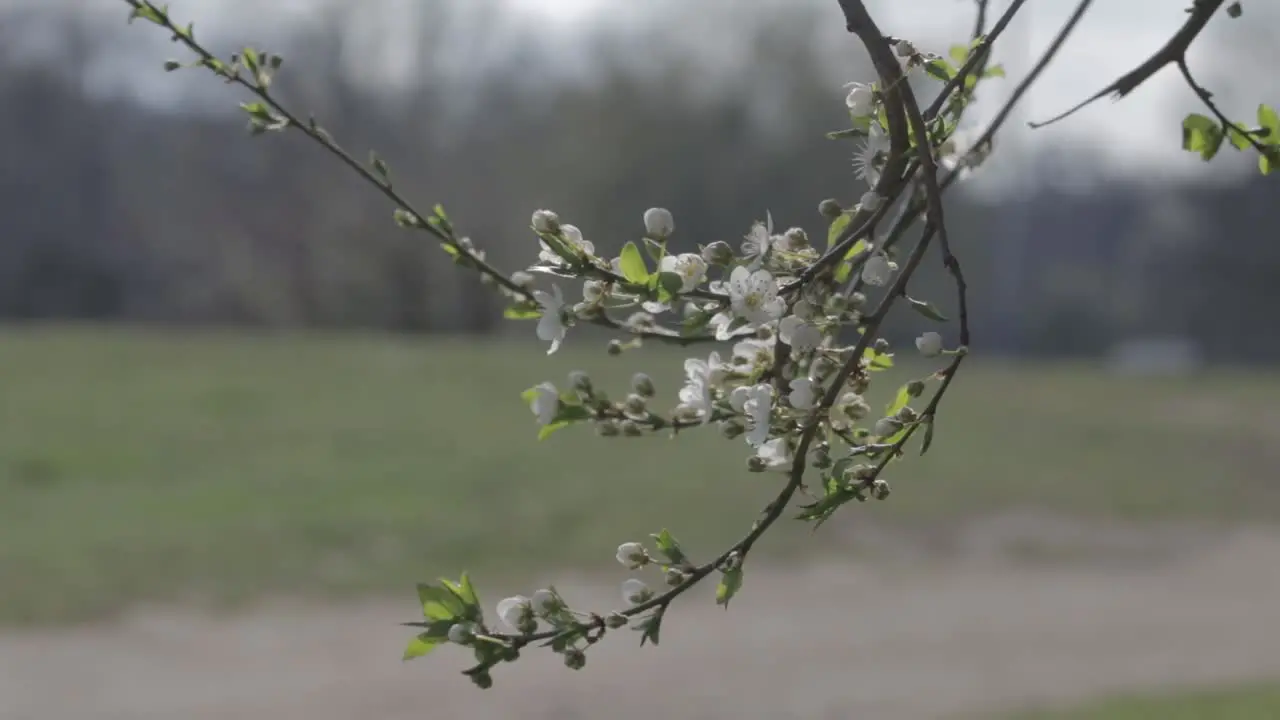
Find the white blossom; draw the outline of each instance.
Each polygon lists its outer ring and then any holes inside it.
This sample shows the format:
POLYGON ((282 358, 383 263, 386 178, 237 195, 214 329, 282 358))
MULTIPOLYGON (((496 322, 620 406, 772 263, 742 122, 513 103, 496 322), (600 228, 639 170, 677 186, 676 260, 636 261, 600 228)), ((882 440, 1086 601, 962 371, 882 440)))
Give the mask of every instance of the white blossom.
POLYGON ((688 292, 696 288, 704 279, 707 268, 707 264, 700 254, 689 253, 674 255, 664 255, 659 264, 659 270, 663 272, 671 272, 680 276, 682 283, 681 292, 688 292))
POLYGON ((772 339, 766 340, 755 338, 747 338, 736 343, 733 348, 733 358, 736 364, 751 366, 762 365, 766 366, 772 364, 775 343, 772 339))
POLYGON ((851 90, 846 98, 846 104, 851 115, 855 117, 862 117, 872 114, 875 108, 875 101, 874 92, 870 85, 855 82, 844 85, 851 90))
POLYGON ((897 41, 894 46, 895 53, 901 58, 907 58, 916 54, 916 50, 914 46, 910 41, 903 39, 897 41))
POLYGON ((510 628, 517 631, 523 631, 523 627, 527 624, 532 614, 530 599, 524 596, 518 595, 503 599, 497 606, 497 613, 500 619, 510 628))
POLYGON ((871 256, 865 261, 861 274, 861 279, 868 285, 880 287, 888 284, 896 267, 884 254, 878 253, 871 256))
POLYGON ((678 395, 680 402, 679 409, 696 413, 702 423, 708 422, 713 412, 713 398, 710 385, 703 379, 689 380, 679 391, 678 395))
POLYGON ((788 398, 792 407, 801 410, 810 410, 816 405, 816 388, 811 378, 798 378, 790 382, 791 389, 788 398))
POLYGON ((560 228, 558 215, 554 212, 549 210, 540 209, 533 213, 531 223, 536 231, 542 233, 554 233, 560 228))
POLYGON ((566 334, 567 330, 563 317, 564 299, 558 285, 553 285, 551 294, 544 291, 534 291, 535 300, 543 307, 543 313, 537 324, 536 331, 537 337, 544 342, 550 342, 550 347, 547 354, 553 354, 559 347, 566 334))
POLYGON ((858 420, 865 418, 870 412, 870 406, 861 395, 854 392, 845 392, 829 410, 829 418, 832 428, 839 431, 851 430, 858 420))
POLYGON ((874 188, 878 184, 885 157, 890 150, 889 138, 886 132, 881 129, 878 123, 873 122, 866 137, 860 145, 853 162, 856 174, 874 188))
POLYGON ((624 601, 630 605, 638 605, 652 598, 654 592, 642 581, 635 578, 630 578, 622 583, 622 596, 624 601))
POLYGON ((939 333, 930 331, 924 333, 915 340, 915 344, 919 352, 926 357, 935 357, 941 354, 943 350, 943 339, 939 333))
POLYGON ((585 301, 593 303, 599 301, 604 298, 605 287, 604 283, 598 280, 585 280, 583 286, 583 296, 585 301))
POLYGON ((779 437, 768 441, 757 449, 756 457, 764 461, 765 469, 778 469, 789 468, 793 461, 790 448, 785 438, 779 437))
POLYGON ((731 274, 729 284, 730 305, 734 314, 753 324, 762 324, 778 318, 784 310, 784 303, 777 295, 777 287, 772 274, 762 269, 753 272, 739 265, 731 274))
POLYGON ((640 543, 632 542, 628 542, 620 545, 617 550, 616 555, 617 561, 630 569, 637 569, 648 563, 649 559, 646 550, 640 543))
POLYGON ((749 423, 749 429, 745 436, 748 443, 754 446, 762 445, 769 436, 773 397, 773 389, 770 385, 762 383, 757 385, 736 388, 731 394, 730 402, 734 409, 745 414, 749 423))
POLYGON ((822 333, 818 328, 793 314, 783 318, 779 323, 778 334, 780 340, 793 348, 796 352, 803 353, 817 348, 822 342, 822 333))
POLYGON ((531 404, 531 408, 540 425, 548 425, 553 421, 559 410, 560 404, 559 392, 552 382, 544 382, 534 387, 536 393, 531 404))
POLYGON ((647 210, 643 217, 647 234, 652 238, 659 239, 668 237, 674 232, 674 221, 672 213, 668 209, 655 207, 647 210))
POLYGON ((684 363, 684 368, 687 379, 691 380, 700 379, 705 380, 712 386, 717 385, 723 381, 730 369, 728 365, 722 362, 718 352, 712 351, 706 361, 699 358, 687 358, 684 363))

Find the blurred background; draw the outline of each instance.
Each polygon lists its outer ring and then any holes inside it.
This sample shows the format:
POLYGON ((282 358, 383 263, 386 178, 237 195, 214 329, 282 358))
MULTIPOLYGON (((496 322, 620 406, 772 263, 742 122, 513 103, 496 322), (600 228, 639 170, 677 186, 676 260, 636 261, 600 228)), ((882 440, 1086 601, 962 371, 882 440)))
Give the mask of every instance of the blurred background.
MULTIPOLYGON (((580 368, 615 395, 642 369, 674 405, 683 353, 655 346, 609 358, 604 334, 577 331, 549 358, 527 322, 502 320, 502 303, 423 235, 396 228, 386 201, 300 135, 249 136, 237 104, 249 98, 202 71, 162 72, 161 63, 187 54, 112 0, 0 1, 0 658, 0 718, 406 718, 437 711, 497 718, 942 717, 1280 718, 1280 533, 1280 350, 1277 182, 1258 175, 1254 155, 1225 151, 1210 164, 1180 149, 1180 118, 1202 107, 1175 71, 1161 74, 1120 103, 1100 102, 1063 123, 1032 132, 1025 122, 1055 115, 1145 59, 1183 22, 1183 2, 1101 0, 998 137, 995 155, 948 196, 953 240, 969 279, 975 350, 943 412, 933 450, 895 472, 891 501, 850 508, 818 532, 787 522, 752 556, 743 593, 726 614, 700 591, 672 611, 656 650, 619 635, 593 650, 579 675, 539 652, 497 672, 495 690, 481 694, 455 673, 469 658, 448 650, 406 665, 397 660, 417 610, 412 583, 471 570, 486 604, 554 582, 571 602, 602 611, 620 604, 614 547, 669 527, 699 559, 740 538, 777 487, 743 470, 743 448, 708 435, 606 442, 577 427, 539 443, 520 391, 580 368)), ((275 0, 174 0, 170 11, 219 55, 249 44, 286 57, 274 91, 300 114, 312 113, 357 158, 376 148, 402 192, 426 207, 438 201, 497 267, 515 271, 537 258, 529 212, 551 207, 609 255, 642 232, 641 213, 655 204, 675 212, 677 245, 740 240, 757 218, 825 234, 818 201, 859 197, 850 144, 822 136, 847 124, 841 85, 873 75, 832 0, 275 0)), ((1258 103, 1280 100, 1280 6, 1254 0, 1238 21, 1217 16, 1189 54, 1190 65, 1227 113, 1251 126, 1258 103)), ((1076 3, 1030 1, 995 50, 1009 77, 985 82, 964 129, 980 133, 1076 3)), ((973 31, 973 0, 868 1, 884 30, 944 56, 973 31)), ((939 267, 925 268, 921 293, 948 311, 952 293, 939 267)), ((931 369, 903 352, 880 393, 931 369)), ((888 336, 905 349, 927 321, 902 314, 888 336)))

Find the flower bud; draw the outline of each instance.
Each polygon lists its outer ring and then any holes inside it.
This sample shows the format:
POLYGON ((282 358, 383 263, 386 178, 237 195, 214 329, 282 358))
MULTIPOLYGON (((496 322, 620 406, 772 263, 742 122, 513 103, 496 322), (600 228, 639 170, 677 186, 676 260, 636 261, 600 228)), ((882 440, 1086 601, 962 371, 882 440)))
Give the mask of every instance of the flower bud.
POLYGON ((861 275, 862 281, 869 285, 878 287, 887 285, 891 279, 893 271, 892 264, 884 254, 879 253, 869 257, 864 263, 861 275))
POLYGON ((872 212, 877 210, 883 202, 884 198, 873 191, 868 191, 862 195, 859 201, 859 205, 863 211, 872 212))
POLYGON ((609 438, 618 436, 622 433, 618 423, 610 419, 602 420, 597 423, 597 433, 602 437, 609 438))
POLYGON ((921 380, 914 380, 907 384, 907 392, 910 397, 917 398, 922 395, 926 387, 926 383, 921 380))
POLYGON ((622 596, 624 601, 631 605, 639 605, 653 598, 653 591, 642 581, 631 577, 622 583, 622 596))
POLYGON ((859 395, 865 394, 869 388, 870 384, 870 376, 866 373, 859 373, 851 376, 848 384, 853 391, 859 395))
POLYGON ((564 603, 551 589, 540 589, 533 594, 530 600, 530 606, 537 615, 544 617, 554 615, 564 608, 564 603))
POLYGON ((632 379, 632 388, 634 392, 644 398, 653 398, 656 394, 656 390, 652 380, 646 373, 636 373, 632 379))
POLYGON ((647 210, 643 216, 646 232, 650 238, 662 240, 670 236, 674 230, 674 221, 672 213, 668 209, 655 207, 647 210))
POLYGON ((796 227, 786 231, 783 236, 786 248, 791 251, 799 251, 804 249, 810 247, 810 242, 806 232, 802 228, 796 227))
POLYGON ((583 371, 575 370, 570 372, 568 376, 569 384, 572 389, 585 395, 590 395, 593 391, 593 386, 588 374, 583 371))
POLYGON ((883 438, 888 437, 893 435, 902 429, 902 423, 895 418, 885 417, 877 421, 874 426, 873 431, 876 436, 883 438))
POLYGON ((447 635, 450 642, 460 645, 471 645, 475 635, 467 623, 456 623, 450 626, 447 635))
POLYGON ((905 406, 899 410, 895 417, 904 424, 914 422, 918 417, 917 412, 912 408, 908 406, 905 406))
POLYGON ((665 580, 667 585, 673 587, 681 585, 686 579, 685 573, 680 569, 672 567, 667 569, 665 573, 665 580))
POLYGON ((887 481, 883 479, 876 479, 871 486, 871 493, 874 498, 878 500, 884 500, 888 498, 890 494, 890 487, 887 481))
POLYGON ((889 352, 891 348, 889 341, 882 337, 875 340, 873 344, 873 347, 876 352, 881 354, 889 352))
POLYGON ((925 332, 914 341, 919 352, 926 357, 935 357, 941 354, 943 349, 943 341, 941 335, 936 332, 925 332))
POLYGON ((586 655, 582 650, 575 648, 570 648, 565 650, 564 655, 564 662, 567 667, 573 670, 580 670, 586 665, 586 655))
POLYGON ((702 257, 708 264, 715 265, 727 265, 733 261, 734 255, 733 251, 729 244, 723 241, 716 241, 702 248, 702 257))
POLYGON ((623 407, 627 413, 636 416, 643 416, 647 414, 647 402, 645 398, 636 393, 632 393, 628 395, 623 407))
POLYGON ((899 58, 907 58, 913 56, 917 53, 916 49, 913 44, 906 40, 899 40, 895 45, 894 49, 899 58))
POLYGON ((640 543, 632 542, 628 542, 620 545, 618 548, 615 556, 619 563, 631 569, 637 569, 649 563, 650 559, 644 547, 640 543))
POLYGON ((558 215, 554 212, 549 210, 536 210, 532 216, 532 224, 536 232, 552 234, 559 232, 560 228, 560 223, 558 215))
POLYGON ((848 296, 848 301, 849 307, 855 310, 861 309, 866 305, 867 301, 866 295, 860 292, 854 292, 848 296))
POLYGON ((481 689, 488 689, 492 687, 493 683, 491 676, 488 672, 482 671, 483 672, 472 673, 470 676, 474 684, 481 689))
POLYGON ((829 220, 835 221, 845 211, 837 200, 832 198, 822 200, 818 209, 821 216, 829 220))
POLYGON ((607 348, 607 353, 612 356, 617 356, 622 354, 623 348, 621 341, 614 339, 609 341, 607 348))
POLYGON ((609 614, 606 619, 606 624, 609 629, 618 629, 627 625, 629 621, 628 617, 619 612, 615 611, 609 614))
POLYGON ((622 421, 621 427, 623 435, 627 437, 639 437, 643 434, 642 430, 638 424, 630 420, 622 421))
POLYGON ((516 271, 511 276, 512 283, 518 286, 526 289, 532 286, 534 279, 530 273, 523 271, 516 271))
POLYGON ((769 468, 766 460, 758 456, 752 455, 747 458, 747 468, 749 472, 758 473, 764 472, 769 468))

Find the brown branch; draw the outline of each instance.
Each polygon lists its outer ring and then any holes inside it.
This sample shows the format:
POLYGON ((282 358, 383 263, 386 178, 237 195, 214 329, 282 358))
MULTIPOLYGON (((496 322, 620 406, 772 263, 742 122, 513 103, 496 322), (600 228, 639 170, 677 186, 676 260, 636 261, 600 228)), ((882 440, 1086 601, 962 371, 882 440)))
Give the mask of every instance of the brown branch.
POLYGON ((1031 128, 1040 128, 1055 123, 1068 117, 1104 96, 1113 95, 1118 99, 1126 96, 1169 64, 1184 64, 1187 50, 1203 30, 1213 15, 1222 5, 1225 0, 1193 0, 1193 6, 1187 11, 1189 15, 1182 27, 1158 50, 1138 66, 1074 107, 1046 121, 1028 123, 1031 128))

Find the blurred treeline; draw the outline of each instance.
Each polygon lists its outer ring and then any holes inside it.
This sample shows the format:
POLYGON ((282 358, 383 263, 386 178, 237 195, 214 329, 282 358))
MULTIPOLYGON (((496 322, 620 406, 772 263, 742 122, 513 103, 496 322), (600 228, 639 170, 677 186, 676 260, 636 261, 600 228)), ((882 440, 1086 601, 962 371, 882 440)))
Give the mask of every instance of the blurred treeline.
MULTIPOLYGON (((246 136, 243 120, 227 113, 163 112, 84 91, 104 37, 154 32, 117 23, 100 29, 38 6, 0 18, 1 50, 32 33, 52 34, 59 51, 45 62, 11 51, 0 55, 0 316, 9 320, 64 319, 382 329, 406 332, 494 332, 503 323, 495 299, 468 274, 456 271, 430 237, 396 228, 387 202, 299 135, 246 136)), ((554 208, 606 252, 637 236, 643 209, 660 204, 676 212, 679 242, 736 241, 767 208, 781 227, 804 226, 819 244, 825 231, 815 207, 824 196, 851 201, 858 195, 849 162, 853 147, 822 138, 844 124, 842 93, 820 45, 808 41, 819 18, 800 12, 776 13, 734 31, 752 59, 720 92, 708 93, 695 56, 609 41, 590 46, 593 81, 554 83, 534 45, 510 49, 502 67, 459 103, 456 86, 425 72, 420 82, 390 92, 339 63, 353 52, 340 29, 354 6, 292 32, 281 51, 287 58, 277 91, 302 113, 310 111, 358 158, 375 147, 403 191, 426 207, 438 201, 500 268, 519 269, 537 256, 526 218, 536 207, 554 208)), ((1174 334, 1195 338, 1215 360, 1280 361, 1280 333, 1272 331, 1280 288, 1276 181, 1250 177, 1234 185, 1169 184, 1155 177, 1142 184, 1095 183, 1089 191, 1062 192, 1028 177, 1040 191, 994 204, 960 190, 949 197, 953 231, 972 285, 975 335, 1012 353, 1096 354, 1128 336, 1174 334)), ((159 64, 176 49, 146 65, 156 81, 214 86, 230 108, 244 98, 205 74, 163 75, 159 64)), ((934 267, 918 293, 951 308, 951 291, 934 267)), ((424 47, 452 32, 439 15, 421 28, 424 47)), ((1030 167, 1049 176, 1062 157, 1049 153, 1030 167)))

